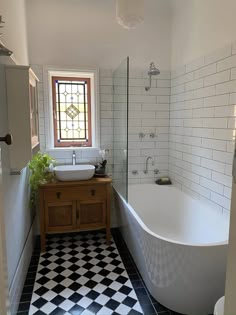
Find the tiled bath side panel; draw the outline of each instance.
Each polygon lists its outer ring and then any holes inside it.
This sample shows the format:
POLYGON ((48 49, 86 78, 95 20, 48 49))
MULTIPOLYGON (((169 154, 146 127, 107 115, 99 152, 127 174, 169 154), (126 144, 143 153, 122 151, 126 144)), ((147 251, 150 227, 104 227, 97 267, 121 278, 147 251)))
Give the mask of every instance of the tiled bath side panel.
POLYGON ((170 112, 169 145, 169 174, 174 184, 184 191, 195 197, 203 200, 223 212, 228 213, 230 206, 232 183, 232 166, 234 147, 236 120, 236 56, 235 43, 229 45, 178 69, 172 72, 171 77, 171 95, 170 112))

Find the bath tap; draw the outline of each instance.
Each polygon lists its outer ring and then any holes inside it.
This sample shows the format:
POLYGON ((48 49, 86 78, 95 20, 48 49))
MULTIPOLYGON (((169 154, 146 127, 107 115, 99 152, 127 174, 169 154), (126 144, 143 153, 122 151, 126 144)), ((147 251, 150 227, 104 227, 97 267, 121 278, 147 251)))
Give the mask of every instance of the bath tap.
POLYGON ((153 171, 156 176, 160 171, 158 170, 160 169, 154 169, 153 171))
POLYGON ((76 165, 76 156, 75 149, 72 154, 72 165, 76 165))
POLYGON ((142 139, 145 137, 145 134, 142 132, 139 133, 139 138, 142 139))
POLYGON ((147 174, 148 172, 148 164, 149 160, 152 160, 152 165, 154 165, 154 163, 153 158, 149 156, 149 157, 146 158, 146 166, 144 172, 144 174, 147 174))

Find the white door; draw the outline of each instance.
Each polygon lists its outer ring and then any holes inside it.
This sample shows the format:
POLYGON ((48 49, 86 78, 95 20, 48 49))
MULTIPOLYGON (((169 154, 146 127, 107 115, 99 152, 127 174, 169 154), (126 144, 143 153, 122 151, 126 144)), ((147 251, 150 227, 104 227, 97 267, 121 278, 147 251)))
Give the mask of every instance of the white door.
POLYGON ((0 147, 0 313, 1 315, 10 314, 9 308, 8 297, 7 273, 6 249, 5 246, 5 238, 4 217, 3 205, 2 194, 2 158, 1 145, 0 147))

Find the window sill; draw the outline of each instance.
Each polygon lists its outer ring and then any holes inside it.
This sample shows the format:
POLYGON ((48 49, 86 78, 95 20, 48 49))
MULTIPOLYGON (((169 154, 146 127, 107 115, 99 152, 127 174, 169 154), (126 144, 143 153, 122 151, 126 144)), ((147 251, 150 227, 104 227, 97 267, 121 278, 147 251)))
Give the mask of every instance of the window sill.
POLYGON ((71 164, 73 151, 75 151, 77 163, 81 160, 85 160, 90 162, 91 163, 97 163, 100 157, 99 153, 100 149, 96 147, 87 147, 77 148, 71 147, 69 148, 53 148, 47 149, 47 153, 51 156, 60 164, 71 164))
POLYGON ((74 151, 79 150, 77 151, 82 150, 92 150, 97 149, 101 150, 100 149, 98 146, 88 147, 76 147, 70 146, 72 147, 53 147, 47 148, 47 151, 71 151, 76 150, 74 151))

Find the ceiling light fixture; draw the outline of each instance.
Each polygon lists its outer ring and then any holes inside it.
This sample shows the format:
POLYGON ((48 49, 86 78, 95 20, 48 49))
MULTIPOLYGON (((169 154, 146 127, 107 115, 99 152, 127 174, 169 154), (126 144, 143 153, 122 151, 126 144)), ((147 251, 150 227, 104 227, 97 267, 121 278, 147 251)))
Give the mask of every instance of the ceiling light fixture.
POLYGON ((132 29, 136 28, 136 26, 144 21, 144 0, 116 0, 116 18, 118 23, 122 26, 127 29, 132 29))

